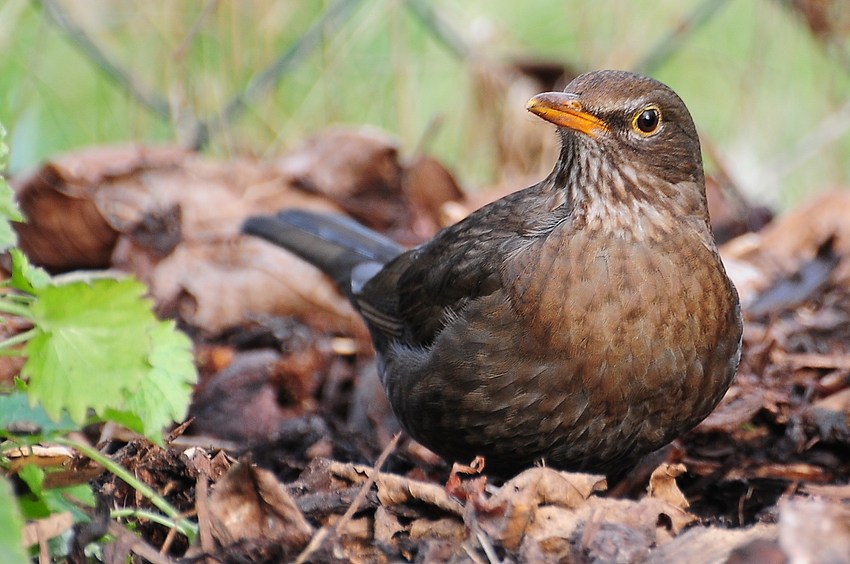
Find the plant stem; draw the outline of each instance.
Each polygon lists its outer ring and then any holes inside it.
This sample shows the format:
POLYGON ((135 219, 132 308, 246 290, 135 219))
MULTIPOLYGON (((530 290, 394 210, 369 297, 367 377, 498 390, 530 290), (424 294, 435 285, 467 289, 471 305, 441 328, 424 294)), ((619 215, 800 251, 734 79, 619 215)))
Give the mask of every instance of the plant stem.
MULTIPOLYGON (((22 294, 11 293, 7 294, 0 294, 0 297, 13 303, 29 304, 35 301, 35 297, 31 295, 27 294, 22 294)), ((0 283, 0 287, 8 287, 8 284, 0 283)))
POLYGON ((198 530, 197 525, 180 516, 180 512, 149 486, 134 476, 125 468, 90 446, 62 437, 58 437, 53 440, 59 444, 75 448, 110 471, 151 501, 159 509, 169 517, 175 520, 178 528, 182 532, 193 542, 198 530))
POLYGON ((31 319, 30 311, 28 307, 10 301, 9 297, 5 295, 0 295, 0 312, 2 312, 14 315, 28 319, 31 319))
POLYGON ((0 341, 0 354, 9 353, 18 353, 23 351, 8 351, 4 350, 24 342, 30 339, 38 333, 40 329, 34 328, 18 334, 2 341, 0 341))
POLYGON ((110 511, 110 516, 113 518, 135 517, 148 520, 173 529, 175 528, 187 537, 191 539, 197 532, 197 527, 192 523, 185 520, 178 522, 163 515, 148 510, 136 508, 124 508, 110 511), (184 526, 189 523, 189 527, 184 526))

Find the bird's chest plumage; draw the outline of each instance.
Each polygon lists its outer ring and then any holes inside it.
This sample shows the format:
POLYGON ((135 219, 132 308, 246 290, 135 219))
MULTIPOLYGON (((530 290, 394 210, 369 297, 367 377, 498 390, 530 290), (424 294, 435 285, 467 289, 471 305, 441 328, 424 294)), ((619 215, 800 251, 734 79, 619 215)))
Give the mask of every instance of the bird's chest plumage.
POLYGON ((567 221, 549 234, 507 260, 503 271, 514 314, 521 318, 526 330, 564 369, 582 381, 574 384, 609 392, 611 402, 627 395, 635 399, 661 393, 679 393, 689 385, 699 387, 704 365, 710 362, 714 345, 725 338, 733 304, 728 298, 729 286, 715 253, 704 244, 698 233, 683 228, 661 237, 609 228, 603 231, 586 224, 580 230, 567 221), (704 276, 693 276, 707 264, 718 265, 704 276))

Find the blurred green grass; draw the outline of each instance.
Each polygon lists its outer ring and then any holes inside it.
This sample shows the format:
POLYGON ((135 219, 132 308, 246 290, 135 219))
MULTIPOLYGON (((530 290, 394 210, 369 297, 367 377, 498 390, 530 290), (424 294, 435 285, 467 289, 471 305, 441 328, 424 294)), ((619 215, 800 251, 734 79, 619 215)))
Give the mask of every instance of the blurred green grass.
MULTIPOLYGON (((372 124, 397 134, 404 152, 412 152, 435 119, 442 123, 428 147, 472 189, 495 181, 494 149, 480 139, 474 69, 482 62, 541 57, 565 62, 582 71, 597 68, 634 68, 701 1, 537 0, 532 4, 501 0, 435 1, 431 5, 473 48, 474 56, 463 62, 449 52, 401 0, 362 0, 343 24, 323 35, 320 46, 303 59, 271 91, 250 102, 245 113, 212 138, 208 151, 217 155, 248 154, 271 158, 331 123, 372 124)), ((806 137, 850 99, 850 74, 834 51, 821 46, 801 19, 777 0, 726 0, 708 23, 698 29, 651 74, 673 87, 685 99, 701 132, 718 150, 734 179, 755 199, 785 207, 819 191, 848 184, 850 177, 850 136, 844 135, 781 179, 771 177, 806 137)), ((202 118, 217 113, 259 71, 296 40, 333 2, 269 0, 215 3, 193 0, 162 2, 91 0, 84 3, 60 2, 87 31, 142 82, 165 94, 172 107, 202 118)), ((29 167, 59 152, 97 143, 176 141, 186 132, 181 121, 172 123, 152 114, 106 77, 50 21, 38 4, 23 0, 0 0, 0 120, 10 131, 12 171, 29 167)))

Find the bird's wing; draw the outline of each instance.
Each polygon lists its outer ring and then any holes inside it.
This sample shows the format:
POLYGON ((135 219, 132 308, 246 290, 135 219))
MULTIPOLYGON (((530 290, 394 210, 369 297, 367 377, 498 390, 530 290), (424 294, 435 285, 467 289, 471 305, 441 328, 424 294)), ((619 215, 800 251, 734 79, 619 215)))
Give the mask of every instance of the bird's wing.
POLYGON ((538 226, 551 223, 552 210, 543 202, 536 207, 537 200, 550 200, 541 193, 539 184, 479 209, 462 221, 441 231, 434 239, 397 257, 365 284, 354 298, 365 318, 378 330, 395 339, 413 345, 427 345, 453 315, 459 315, 469 301, 488 295, 503 287, 501 267, 507 254, 526 240, 542 236, 538 226), (528 205, 518 206, 514 200, 521 200, 528 205))

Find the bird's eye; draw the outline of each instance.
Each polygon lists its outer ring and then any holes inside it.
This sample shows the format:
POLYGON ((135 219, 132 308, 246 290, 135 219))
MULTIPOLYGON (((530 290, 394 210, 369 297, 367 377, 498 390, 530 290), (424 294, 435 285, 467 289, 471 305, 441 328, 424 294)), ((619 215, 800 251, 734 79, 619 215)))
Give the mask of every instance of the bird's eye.
POLYGON ((661 118, 660 110, 655 107, 650 107, 643 110, 636 115, 633 120, 633 127, 645 135, 653 134, 658 128, 660 124, 661 118))

